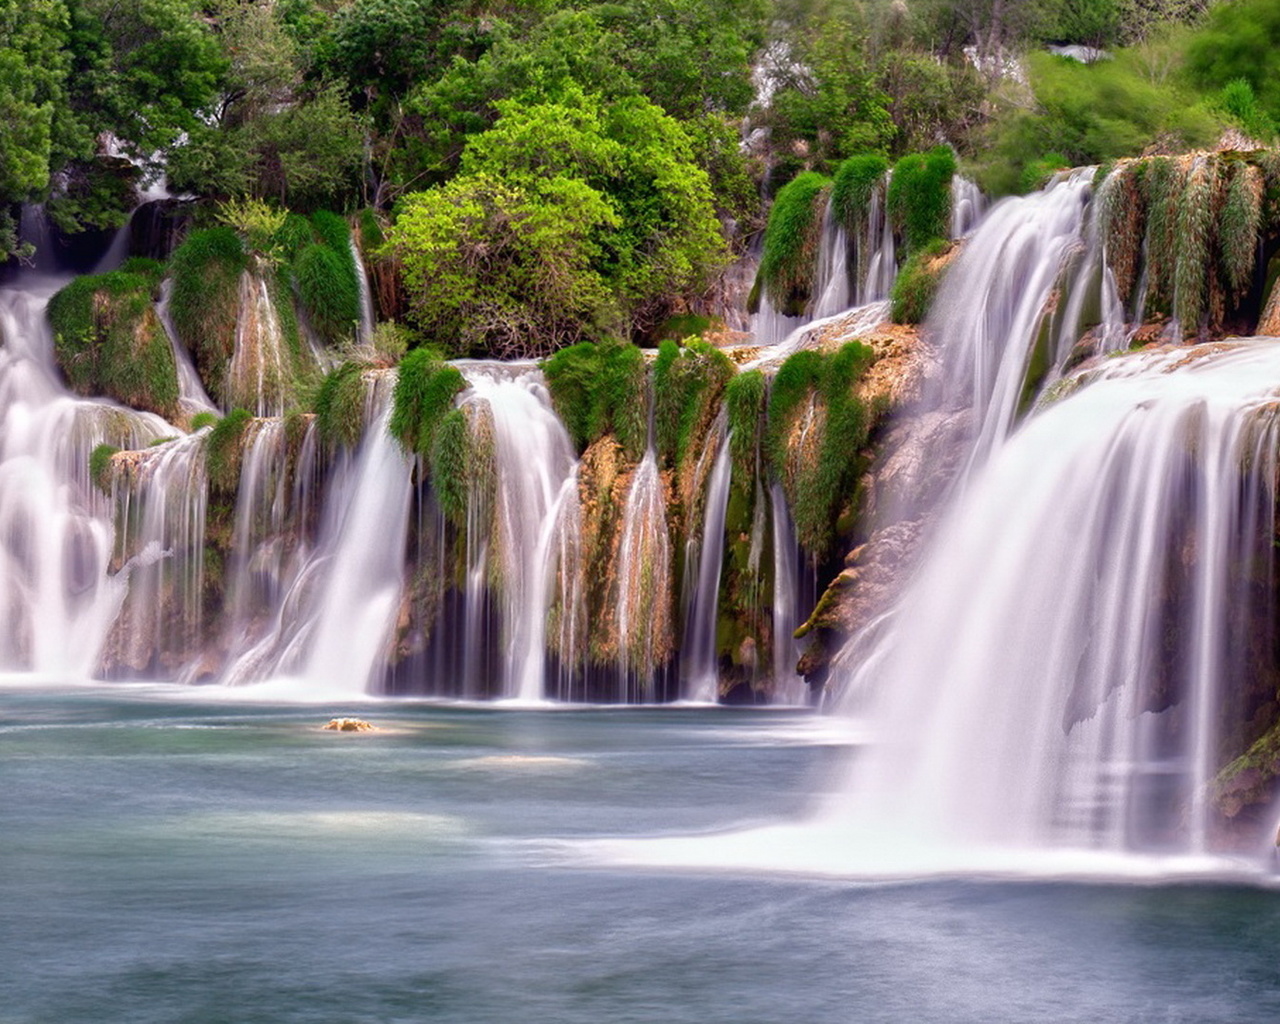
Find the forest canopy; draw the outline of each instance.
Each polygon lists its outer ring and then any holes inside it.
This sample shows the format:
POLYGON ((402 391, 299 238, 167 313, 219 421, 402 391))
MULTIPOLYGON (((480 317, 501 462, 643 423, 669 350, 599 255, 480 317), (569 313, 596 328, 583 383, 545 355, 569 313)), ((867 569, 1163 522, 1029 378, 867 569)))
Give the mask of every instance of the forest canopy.
POLYGON ((403 274, 403 313, 424 339, 456 352, 540 352, 584 339, 647 334, 695 300, 762 229, 772 196, 803 172, 832 176, 849 158, 873 156, 888 163, 944 145, 992 193, 1028 189, 1057 167, 1210 144, 1227 125, 1266 143, 1280 123, 1280 15, 1271 0, 621 0, 608 3, 535 0, 0 0, 0 249, 9 257, 29 256, 17 234, 17 205, 41 201, 61 233, 119 227, 136 203, 139 188, 166 173, 170 188, 205 205, 254 199, 298 213, 362 211, 385 261, 403 274))

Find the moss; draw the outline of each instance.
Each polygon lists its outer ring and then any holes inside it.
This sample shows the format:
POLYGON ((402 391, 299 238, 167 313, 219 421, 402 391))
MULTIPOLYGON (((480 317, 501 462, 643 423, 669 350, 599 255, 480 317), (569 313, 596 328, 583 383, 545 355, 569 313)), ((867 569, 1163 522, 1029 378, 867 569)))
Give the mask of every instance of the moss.
POLYGON ((110 493, 111 487, 112 457, 121 450, 109 444, 100 444, 93 449, 89 458, 89 471, 92 482, 102 491, 110 493))
POLYGON ((723 322, 707 316, 687 312, 669 317, 659 326, 652 336, 654 342, 669 339, 677 341, 691 336, 701 336, 715 327, 723 327, 723 322))
POLYGON ((667 466, 679 467, 692 449, 693 439, 704 437, 709 429, 723 391, 735 373, 733 364, 722 351, 698 339, 690 339, 682 347, 671 341, 662 342, 653 370, 655 445, 657 453, 667 466))
POLYGON ((768 218, 759 268, 759 276, 774 306, 785 313, 800 313, 808 302, 820 239, 824 198, 831 184, 830 179, 811 171, 800 174, 778 192, 768 218))
POLYGON ((837 220, 851 233, 859 232, 866 222, 872 196, 876 187, 883 179, 889 167, 888 162, 882 155, 875 153, 853 155, 840 165, 834 177, 831 199, 832 210, 837 220))
POLYGON ((359 292, 351 273, 351 258, 325 245, 316 243, 304 247, 293 262, 293 273, 302 307, 315 331, 327 344, 336 345, 353 339, 360 317, 359 292))
POLYGON ((203 379, 217 397, 220 393, 224 367, 234 353, 240 276, 248 267, 248 257, 239 236, 228 226, 192 232, 171 256, 170 267, 173 284, 170 302, 170 313, 179 336, 193 354, 203 379))
POLYGON ((896 278, 891 293, 891 317, 894 322, 902 324, 917 324, 924 321, 932 305, 940 279, 940 273, 935 264, 937 258, 946 248, 948 243, 935 239, 928 247, 913 254, 909 257, 896 278))
POLYGON ((875 359, 873 350, 855 340, 830 356, 811 349, 794 354, 780 367, 770 395, 766 441, 771 460, 789 496, 799 542, 816 559, 828 556, 835 537, 835 521, 858 476, 860 450, 865 445, 872 423, 872 415, 854 393, 855 386, 875 359), (813 424, 820 434, 802 449, 792 449, 790 442, 800 407, 809 401, 819 402, 824 414, 813 424))
POLYGON ((366 207, 358 213, 358 225, 362 247, 366 250, 371 250, 381 247, 385 241, 385 235, 379 217, 379 212, 375 208, 366 207))
POLYGON ((1108 262, 1115 278, 1117 291, 1122 303, 1127 306, 1132 302, 1139 275, 1146 215, 1146 196, 1141 184, 1145 163, 1131 163, 1118 168, 1096 189, 1100 236, 1104 244, 1108 262))
POLYGON ((1177 217, 1177 253, 1174 275, 1175 313, 1184 334, 1197 332, 1202 318, 1207 309, 1208 295, 1206 273, 1210 266, 1210 241, 1213 214, 1212 205, 1215 169, 1211 160, 1206 157, 1199 159, 1188 175, 1177 217))
POLYGON ((154 261, 143 261, 134 272, 121 270, 76 279, 50 299, 47 314, 54 333, 55 355, 72 390, 85 396, 105 395, 132 407, 171 417, 176 414, 179 391, 176 365, 168 337, 153 308, 152 295, 158 280, 154 261))
POLYGON ((435 430, 442 419, 453 408, 455 396, 466 388, 466 381, 456 367, 445 364, 434 350, 422 348, 409 352, 400 363, 389 426, 391 432, 410 453, 426 456, 430 455, 435 430))
POLYGON ((610 431, 633 461, 641 458, 646 447, 648 406, 644 357, 636 346, 618 341, 583 342, 558 351, 544 362, 543 370, 555 409, 580 452, 610 431))
POLYGON ((725 399, 730 433, 730 452, 733 465, 733 477, 737 490, 749 488, 755 472, 756 458, 764 415, 767 389, 764 374, 759 370, 751 370, 737 375, 727 383, 725 399))
POLYGON ((207 411, 198 413, 193 416, 190 422, 190 432, 194 433, 206 427, 212 426, 218 423, 220 418, 216 413, 207 411))
POLYGON ((433 488, 442 513, 459 529, 465 529, 467 522, 473 457, 469 421, 461 409, 453 408, 442 417, 435 431, 430 453, 430 473, 433 488))
POLYGON ((1072 166, 1071 162, 1060 153, 1050 152, 1024 166, 1018 178, 1017 190, 1021 195, 1043 189, 1054 174, 1072 166))
POLYGON ((305 247, 315 242, 315 235, 310 221, 300 214, 289 213, 273 238, 274 246, 286 262, 291 263, 305 247))
POLYGON ((1219 220, 1219 236, 1223 279, 1233 300, 1237 301, 1249 284, 1255 267, 1261 226, 1264 185, 1262 171, 1241 161, 1235 161, 1229 171, 1225 199, 1219 220))
POLYGON ((328 442, 354 448, 359 442, 364 430, 366 386, 363 377, 364 365, 353 361, 346 361, 325 376, 317 391, 314 406, 320 436, 328 442))
POLYGON ((936 239, 944 239, 948 236, 951 201, 951 181, 956 169, 954 154, 947 146, 938 146, 926 153, 908 154, 895 163, 886 198, 887 210, 896 230, 901 232, 907 255, 922 251, 936 239))
POLYGON ((1248 751, 1223 767, 1216 776, 1212 789, 1215 803, 1227 817, 1234 817, 1245 809, 1268 805, 1273 798, 1276 778, 1280 776, 1280 724, 1272 728, 1251 745, 1248 751))
POLYGON ((224 494, 233 494, 238 487, 244 434, 254 416, 246 409, 235 409, 216 423, 206 438, 206 468, 211 487, 224 494))
POLYGON ((1148 258, 1148 305, 1151 311, 1172 313, 1173 307, 1175 256, 1177 252, 1177 236, 1178 208, 1184 181, 1183 173, 1175 161, 1167 157, 1157 157, 1148 162, 1143 183, 1148 214, 1144 245, 1148 258))

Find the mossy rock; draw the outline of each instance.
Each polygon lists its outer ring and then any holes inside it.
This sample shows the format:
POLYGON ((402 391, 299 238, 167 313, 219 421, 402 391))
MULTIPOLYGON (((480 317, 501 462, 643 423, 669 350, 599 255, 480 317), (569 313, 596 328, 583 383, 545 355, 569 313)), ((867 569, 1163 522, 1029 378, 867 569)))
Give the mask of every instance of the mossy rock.
POLYGON ((177 418, 179 387, 172 347, 151 300, 158 280, 158 266, 148 261, 135 261, 126 269, 76 279, 51 298, 47 312, 54 333, 55 357, 72 391, 82 395, 110 397, 129 407, 153 412, 170 419, 177 418))
POLYGON ((230 226, 193 231, 170 258, 170 270, 173 283, 170 301, 170 312, 178 335, 191 353, 206 387, 216 399, 223 399, 225 370, 235 350, 241 276, 249 267, 248 255, 240 238, 230 226))

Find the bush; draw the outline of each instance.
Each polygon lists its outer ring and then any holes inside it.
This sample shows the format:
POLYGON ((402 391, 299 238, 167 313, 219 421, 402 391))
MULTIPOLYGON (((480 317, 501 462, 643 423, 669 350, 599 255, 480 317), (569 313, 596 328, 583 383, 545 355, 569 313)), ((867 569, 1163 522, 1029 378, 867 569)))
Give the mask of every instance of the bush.
POLYGON ((130 407, 147 410, 171 418, 176 414, 179 391, 176 366, 171 344, 152 306, 152 292, 158 280, 158 265, 151 261, 132 261, 131 269, 80 277, 52 297, 46 311, 54 333, 55 355, 72 390, 85 396, 108 396, 130 407))
POLYGON ((293 272, 301 305, 317 334, 328 344, 335 346, 354 338, 360 318, 359 288, 353 275, 351 253, 338 251, 327 245, 315 243, 302 248, 293 263, 293 272))
POLYGON ((472 448, 469 422, 463 410, 454 407, 442 417, 435 431, 430 451, 430 475, 434 491, 441 510, 447 519, 460 529, 466 528, 468 518, 472 448))
POLYGON ((756 459, 765 407, 767 388, 763 372, 757 369, 739 373, 727 383, 725 397, 730 435, 730 448, 733 465, 733 477, 741 488, 746 488, 755 475, 756 459))
POLYGON ((234 353, 240 276, 248 267, 248 257, 240 238, 232 228, 224 226, 192 232, 169 260, 173 283, 170 301, 170 313, 178 335, 192 353, 206 383, 219 390, 223 369, 234 353))
POLYGON ((254 416, 247 410, 238 408, 230 412, 215 424, 205 440, 207 473, 211 488, 224 494, 234 494, 238 486, 245 432, 254 416))
POLYGON ((855 386, 876 357, 870 348, 855 340, 829 356, 810 349, 792 355, 777 372, 769 401, 766 440, 771 460, 787 491, 800 544, 817 560, 828 556, 836 535, 836 520, 842 506, 849 498, 859 470, 859 453, 867 441, 873 418, 854 393, 855 386), (789 457, 787 443, 801 404, 812 397, 821 403, 825 412, 819 437, 812 446, 789 457))
POLYGON ((951 203, 951 181, 956 169, 955 158, 948 146, 938 146, 926 153, 908 154, 894 166, 886 198, 887 210, 895 228, 903 235, 907 256, 921 251, 935 240, 948 238, 951 203))
POLYGON ((109 494, 111 487, 111 461, 113 456, 121 450, 109 444, 100 444, 94 448, 90 454, 89 463, 90 478, 96 487, 109 494))

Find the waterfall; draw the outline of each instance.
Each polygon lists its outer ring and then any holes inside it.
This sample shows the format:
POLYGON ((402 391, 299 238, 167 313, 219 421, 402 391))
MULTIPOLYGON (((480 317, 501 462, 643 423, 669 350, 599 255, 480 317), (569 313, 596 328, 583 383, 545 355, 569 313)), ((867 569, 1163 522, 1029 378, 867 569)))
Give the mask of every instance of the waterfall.
POLYGON ((492 426, 493 453, 496 476, 492 526, 487 542, 475 545, 468 599, 469 615, 479 616, 483 603, 480 591, 495 575, 501 602, 503 641, 503 695, 522 701, 544 700, 547 623, 561 553, 578 530, 577 461, 569 435, 555 413, 539 370, 528 364, 477 363, 461 364, 470 388, 461 403, 484 406, 492 426))
POLYGON ((373 340, 374 317, 371 290, 363 258, 353 232, 350 241, 350 253, 356 275, 359 292, 360 319, 357 331, 357 342, 361 345, 371 345, 373 340))
POLYGON ((114 627, 108 657, 112 675, 123 675, 174 678, 190 663, 190 654, 202 647, 206 508, 205 446, 203 437, 196 435, 171 440, 160 446, 130 454, 126 481, 113 480, 120 535, 116 541, 127 561, 122 572, 128 580, 128 593, 114 627))
POLYGON ((181 341, 172 320, 169 307, 172 288, 172 279, 165 279, 161 285, 159 298, 155 306, 157 316, 169 340, 175 363, 179 388, 179 408, 189 417, 202 412, 218 412, 217 407, 210 398, 185 346, 181 341))
POLYGON ((628 702, 645 702, 655 700, 654 673, 670 642, 671 547, 666 521, 666 495, 658 469, 654 449, 650 446, 634 473, 623 513, 623 530, 616 559, 618 583, 617 625, 619 640, 619 677, 618 700, 628 702))
POLYGON ((985 458, 1009 433, 1029 391, 1040 385, 1034 373, 1048 374, 1062 362, 1079 335, 1076 322, 1052 332, 1054 291, 1067 285, 1067 273, 1085 250, 1086 213, 1091 191, 1092 171, 1085 169, 1032 196, 1007 199, 995 205, 973 234, 963 253, 944 278, 926 326, 942 342, 945 365, 941 392, 933 400, 944 408, 968 410, 971 417, 973 459, 985 458))
MULTIPOLYGON (((365 694, 377 679, 384 665, 403 590, 405 554, 412 482, 411 463, 388 430, 394 375, 385 372, 370 379, 364 420, 368 425, 357 452, 340 455, 327 492, 317 544, 302 561, 278 606, 274 621, 260 642, 242 651, 224 673, 223 682, 231 684, 278 678, 287 692, 304 697, 365 694)), ((260 472, 252 461, 241 471, 260 472)))
MULTIPOLYGON (((851 791, 830 814, 859 822, 918 850, 950 851, 975 847, 1149 850, 1197 855, 1212 848, 1208 786, 1224 759, 1224 707, 1249 676, 1251 651, 1270 658, 1272 552, 1280 349, 1261 341, 1145 354, 1116 361, 1070 397, 1036 415, 995 454, 942 521, 897 614, 888 658, 875 671, 883 738, 855 769, 851 791)), ((853 690, 872 688, 872 681, 854 678, 853 690)))
POLYGON ((717 633, 719 598, 725 539, 725 524, 732 470, 729 433, 725 431, 708 479, 703 518, 703 529, 698 558, 697 584, 692 596, 684 638, 684 692, 688 700, 714 704, 718 695, 717 633))
POLYGON ((855 304, 862 306, 889 298, 897 275, 896 250, 892 225, 887 215, 886 200, 889 178, 887 173, 882 182, 872 190, 864 236, 858 252, 858 285, 855 304))
POLYGON ((796 672, 800 651, 793 635, 800 624, 799 617, 800 578, 799 565, 802 554, 796 539, 794 527, 781 482, 774 481, 770 487, 774 580, 771 611, 773 642, 773 675, 775 703, 803 704, 807 702, 807 690, 803 677, 796 672))
POLYGON ((135 449, 176 431, 158 416, 133 412, 106 401, 74 399, 62 388, 53 360, 53 336, 44 314, 49 298, 67 279, 27 274, 19 283, 0 291, 0 428, 0 619, 7 624, 0 636, 0 671, 31 671, 61 677, 87 677, 93 672, 124 594, 124 579, 107 576, 114 540, 109 500, 90 480, 90 452, 103 443, 135 449))
POLYGON ((962 238, 969 234, 979 224, 985 209, 985 200, 978 185, 970 179, 957 174, 952 178, 952 202, 950 222, 950 237, 954 240, 962 238))
POLYGON ((267 280, 246 270, 241 276, 234 352, 227 370, 227 392, 229 396, 229 407, 242 406, 260 416, 280 416, 284 413, 291 372, 291 362, 285 349, 282 330, 267 280))
POLYGON ((852 304, 848 266, 849 237, 844 227, 835 216, 832 204, 829 199, 823 217, 822 231, 817 262, 815 270, 813 290, 812 318, 823 318, 845 310, 852 304))

